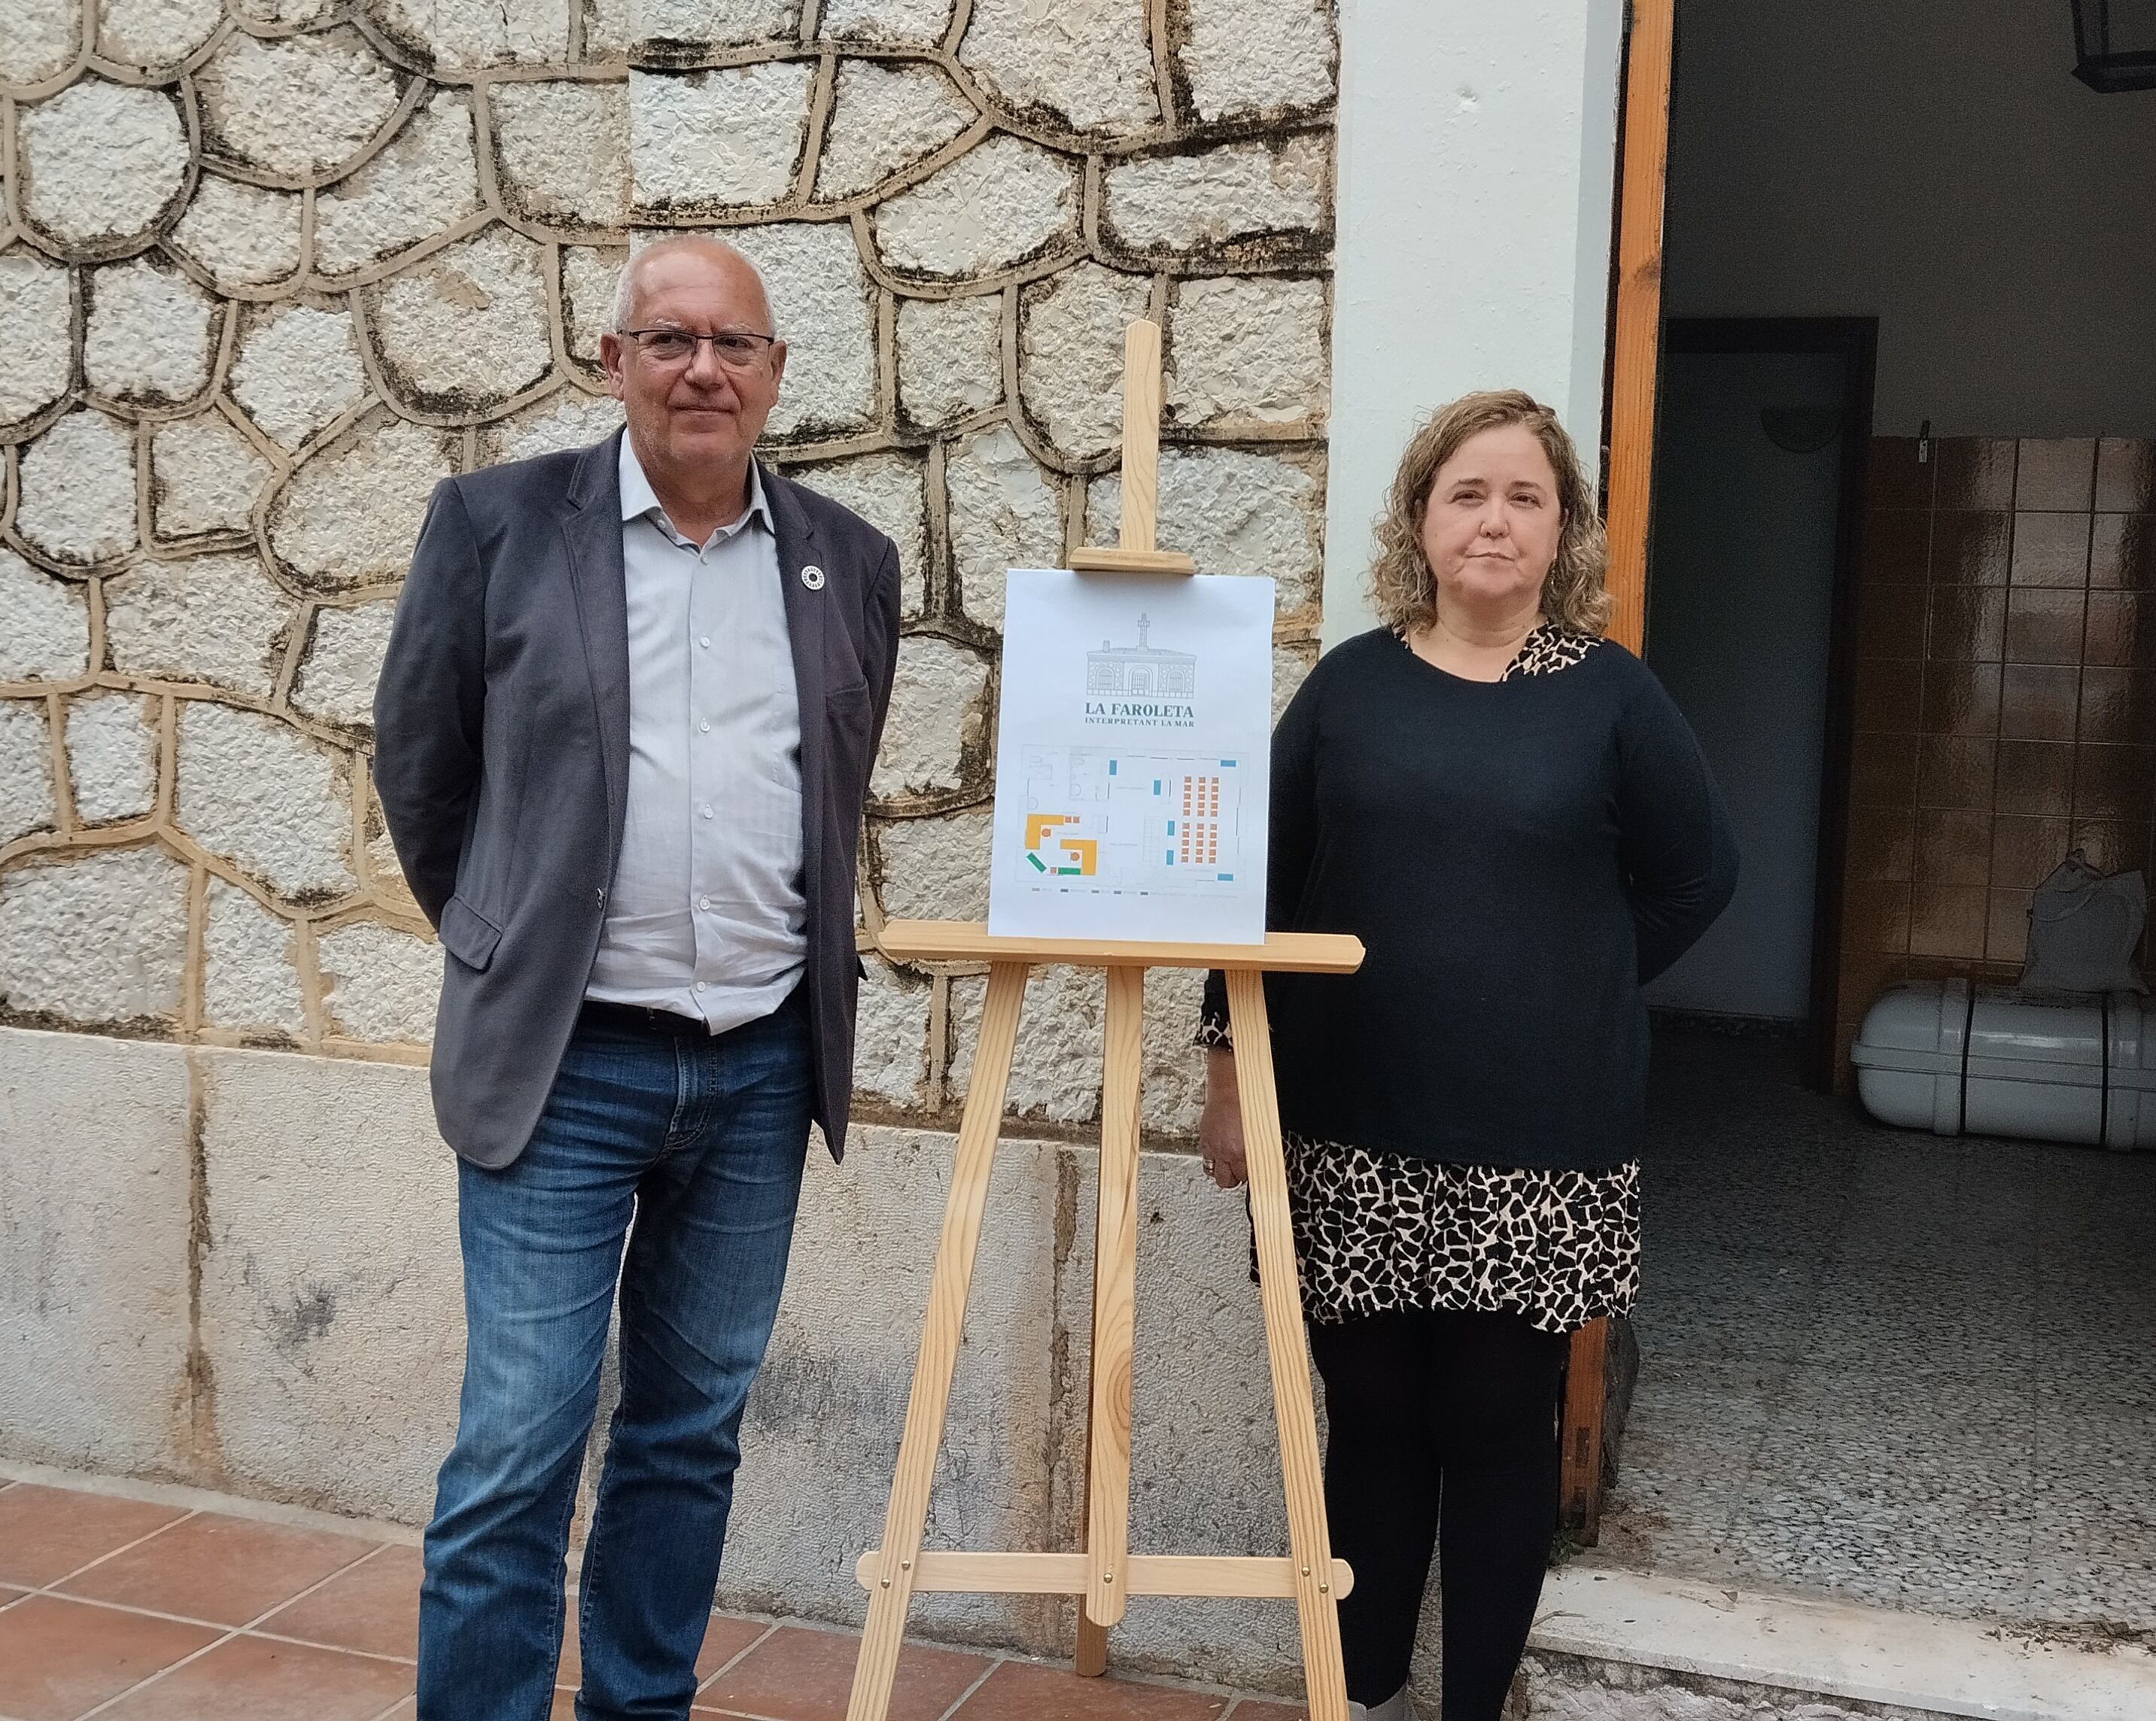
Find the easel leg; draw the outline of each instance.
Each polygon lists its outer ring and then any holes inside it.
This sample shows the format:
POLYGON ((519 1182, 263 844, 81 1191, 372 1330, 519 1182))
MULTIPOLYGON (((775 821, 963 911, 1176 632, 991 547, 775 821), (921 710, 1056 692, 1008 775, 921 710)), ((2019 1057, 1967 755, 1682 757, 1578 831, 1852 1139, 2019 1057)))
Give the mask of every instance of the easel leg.
POLYGON ((1250 1190, 1287 1510, 1311 1721, 1348 1721, 1337 1600, 1330 1585, 1332 1561, 1289 1210, 1284 1159, 1262 978, 1255 971, 1230 970, 1227 980, 1250 1190))
POLYGON ((1139 1120, 1144 969, 1131 966, 1107 969, 1104 1092, 1098 1180, 1092 1354, 1090 1374, 1086 1550, 1087 1589, 1081 1605, 1081 1621, 1089 1619, 1099 1628, 1104 1659, 1106 1632, 1122 1618, 1128 1580, 1127 1564, 1139 1120))
POLYGON ((847 1721, 886 1721, 903 1634, 987 1195, 1029 966, 1023 963, 996 963, 991 968, 980 1035, 956 1150, 951 1186, 932 1274, 928 1304, 850 1704, 847 1721))

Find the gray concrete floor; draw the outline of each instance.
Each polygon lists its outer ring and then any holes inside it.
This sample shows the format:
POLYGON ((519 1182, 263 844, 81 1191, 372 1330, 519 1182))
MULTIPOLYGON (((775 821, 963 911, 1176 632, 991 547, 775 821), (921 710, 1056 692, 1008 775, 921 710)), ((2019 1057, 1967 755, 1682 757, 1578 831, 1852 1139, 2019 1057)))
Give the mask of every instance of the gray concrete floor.
POLYGON ((1855 1105, 1803 1089, 1794 1043, 1663 1028, 1657 1034, 1645 1191, 1645 1284, 1636 1325, 1644 1360, 1622 1467, 1595 1559, 1719 1583, 1809 1592, 1927 1612, 2145 1632, 2156 1629, 2156 1156, 1983 1138, 1944 1138, 1872 1124, 1855 1105))

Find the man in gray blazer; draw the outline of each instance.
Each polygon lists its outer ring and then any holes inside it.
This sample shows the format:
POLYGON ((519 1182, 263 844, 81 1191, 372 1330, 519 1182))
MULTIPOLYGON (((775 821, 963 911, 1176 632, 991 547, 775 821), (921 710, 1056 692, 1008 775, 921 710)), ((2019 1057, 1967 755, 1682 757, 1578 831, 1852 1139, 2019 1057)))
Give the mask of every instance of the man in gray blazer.
POLYGON ((458 1154, 468 1349, 456 1444, 442 1467, 421 1585, 419 1721, 535 1721, 548 1713, 562 1633, 563 1558, 618 1283, 621 1387, 583 1563, 581 1721, 686 1716, 717 1576, 746 1394, 764 1354, 779 1297, 812 1118, 841 1153, 850 1096, 858 966, 854 940, 857 830, 894 674, 901 573, 892 542, 850 511, 759 465, 751 452, 780 390, 786 357, 757 272, 730 247, 692 238, 649 245, 626 268, 602 355, 628 428, 601 444, 449 478, 435 491, 403 591, 376 699, 375 786, 406 877, 447 952, 431 1078, 439 1128, 458 1154))

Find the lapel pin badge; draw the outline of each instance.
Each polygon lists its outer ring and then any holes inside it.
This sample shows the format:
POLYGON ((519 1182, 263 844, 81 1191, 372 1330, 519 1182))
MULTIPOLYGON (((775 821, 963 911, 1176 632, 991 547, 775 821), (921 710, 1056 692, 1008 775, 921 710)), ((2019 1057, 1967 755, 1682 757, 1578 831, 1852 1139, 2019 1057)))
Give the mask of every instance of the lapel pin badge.
POLYGON ((825 575, 819 566, 814 564, 806 564, 800 569, 800 578, 803 585, 810 591, 822 590, 825 583, 825 575))

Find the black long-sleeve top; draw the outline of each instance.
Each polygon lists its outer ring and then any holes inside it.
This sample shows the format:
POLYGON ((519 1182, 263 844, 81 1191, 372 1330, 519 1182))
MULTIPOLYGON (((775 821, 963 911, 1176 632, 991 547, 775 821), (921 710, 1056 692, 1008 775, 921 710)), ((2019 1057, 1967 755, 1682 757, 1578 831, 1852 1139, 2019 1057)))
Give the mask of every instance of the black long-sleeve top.
MULTIPOLYGON (((1279 930, 1353 932, 1366 945, 1365 964, 1353 976, 1269 974, 1265 984, 1283 1127, 1304 1137, 1448 1163, 1599 1171, 1637 1156, 1641 1133, 1649 1035, 1640 985, 1676 961, 1709 926, 1734 891, 1738 858, 1722 801, 1688 726, 1650 670, 1626 650, 1605 643, 1564 672, 1478 683, 1436 670, 1382 629, 1347 641, 1319 661, 1281 717, 1272 742, 1267 926, 1279 930)), ((1208 1023, 1226 1025, 1225 981, 1216 972, 1206 991, 1208 1023)))

